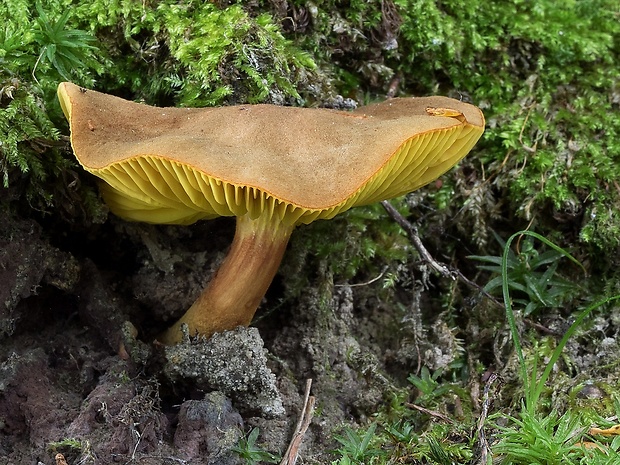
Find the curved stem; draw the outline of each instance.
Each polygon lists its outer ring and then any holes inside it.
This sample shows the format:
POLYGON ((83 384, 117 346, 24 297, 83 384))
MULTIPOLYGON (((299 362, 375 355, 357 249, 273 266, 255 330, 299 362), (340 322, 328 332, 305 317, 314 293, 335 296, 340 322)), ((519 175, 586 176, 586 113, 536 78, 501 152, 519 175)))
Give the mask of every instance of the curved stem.
POLYGON ((190 336, 200 335, 208 337, 217 332, 233 329, 241 325, 249 325, 259 304, 264 296, 278 269, 294 226, 285 226, 278 219, 262 217, 252 220, 247 215, 238 218, 235 235, 230 251, 218 270, 196 301, 178 321, 157 339, 164 344, 173 344, 182 341, 181 325, 187 324, 190 336))

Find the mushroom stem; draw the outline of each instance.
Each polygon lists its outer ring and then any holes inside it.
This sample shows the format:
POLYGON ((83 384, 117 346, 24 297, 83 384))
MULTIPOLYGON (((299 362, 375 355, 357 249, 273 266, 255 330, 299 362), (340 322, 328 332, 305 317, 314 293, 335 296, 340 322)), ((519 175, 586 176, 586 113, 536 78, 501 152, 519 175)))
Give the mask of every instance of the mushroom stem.
POLYGON ((241 325, 249 325, 259 304, 264 296, 278 269, 294 226, 284 225, 276 215, 270 217, 264 215, 252 220, 247 214, 237 219, 235 236, 229 253, 211 280, 195 302, 178 321, 157 339, 164 344, 175 344, 182 340, 181 325, 187 324, 190 336, 200 335, 209 338, 213 333, 232 329, 241 325))

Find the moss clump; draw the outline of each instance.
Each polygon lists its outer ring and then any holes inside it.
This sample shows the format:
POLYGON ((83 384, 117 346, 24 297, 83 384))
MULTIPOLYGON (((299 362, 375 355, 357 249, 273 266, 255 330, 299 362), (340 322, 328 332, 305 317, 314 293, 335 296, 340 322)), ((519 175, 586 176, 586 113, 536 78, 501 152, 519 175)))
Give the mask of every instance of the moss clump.
POLYGON ((285 39, 270 15, 265 13, 253 15, 237 3, 223 8, 211 2, 179 2, 168 0, 154 4, 116 0, 97 0, 93 3, 77 5, 77 14, 93 34, 99 38, 114 63, 103 78, 106 90, 118 89, 149 102, 180 106, 207 106, 239 102, 258 102, 291 103, 301 100, 300 88, 309 87, 308 77, 315 67, 310 55, 293 46, 290 40, 285 39))
MULTIPOLYGON (((512 208, 524 219, 544 228, 557 229, 558 225, 544 219, 552 215, 560 224, 583 223, 576 233, 580 238, 603 248, 618 246, 619 218, 609 212, 618 206, 620 194, 614 183, 620 174, 618 154, 620 150, 617 87, 618 45, 620 25, 614 17, 617 6, 614 2, 602 0, 571 2, 561 9, 552 1, 538 1, 533 9, 529 2, 513 1, 494 6, 478 2, 454 1, 444 2, 397 2, 406 13, 402 29, 402 58, 395 67, 405 76, 416 76, 412 86, 424 92, 459 90, 461 94, 484 107, 489 127, 475 167, 479 174, 468 183, 470 188, 483 176, 480 165, 493 179, 481 188, 486 190, 499 188, 508 191, 512 208)), ((488 201, 470 212, 473 218, 491 211, 494 197, 481 193, 488 201)))
POLYGON ((49 144, 59 139, 59 132, 42 109, 43 104, 40 92, 16 78, 4 73, 0 86, 0 152, 3 156, 0 160, 0 168, 3 177, 2 181, 5 188, 9 188, 9 173, 16 170, 24 174, 28 173, 38 181, 46 180, 48 173, 40 156, 45 149, 46 140, 49 144))
POLYGON ((268 101, 281 104, 287 101, 302 99, 297 88, 315 66, 309 55, 295 48, 281 34, 269 15, 265 14, 252 18, 238 4, 222 10, 210 3, 205 3, 189 14, 185 6, 171 5, 162 11, 170 36, 169 43, 171 52, 181 66, 179 79, 174 83, 179 90, 179 100, 182 105, 201 106, 217 104, 234 95, 234 99, 254 103, 268 101), (191 40, 185 39, 189 33, 191 40))
POLYGON ((84 31, 74 28, 69 10, 58 2, 49 2, 44 9, 39 3, 14 0, 0 4, 0 16, 4 18, 4 28, 0 33, 0 173, 3 189, 11 189, 2 206, 6 208, 9 202, 23 198, 30 207, 44 212, 55 206, 66 216, 74 216, 81 212, 91 219, 101 216, 101 208, 95 200, 92 190, 83 188, 72 170, 74 162, 62 155, 66 144, 60 137, 61 131, 58 126, 60 111, 55 99, 55 89, 60 79, 71 79, 86 85, 92 85, 93 77, 101 67, 95 57, 94 38, 84 31))

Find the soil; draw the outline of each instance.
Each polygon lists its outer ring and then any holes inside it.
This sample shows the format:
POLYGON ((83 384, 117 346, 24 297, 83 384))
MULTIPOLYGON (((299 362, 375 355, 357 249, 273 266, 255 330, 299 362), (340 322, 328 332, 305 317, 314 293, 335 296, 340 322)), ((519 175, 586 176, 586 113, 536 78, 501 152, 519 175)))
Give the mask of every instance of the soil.
MULTIPOLYGON (((78 228, 48 219, 8 217, 0 227, 0 465, 53 465, 56 454, 63 454, 68 464, 136 464, 235 465, 245 463, 234 449, 255 427, 260 432, 256 446, 280 456, 288 446, 301 413, 306 380, 313 379, 312 394, 316 399, 315 415, 299 449, 304 464, 329 464, 336 457, 330 452, 338 447, 333 435, 344 426, 361 424, 390 401, 390 392, 408 385, 407 376, 425 365, 433 371, 453 363, 467 346, 471 377, 470 388, 474 408, 480 391, 479 366, 503 368, 507 380, 516 370, 507 332, 492 333, 501 312, 481 306, 469 314, 464 310, 463 330, 469 339, 462 342, 426 300, 422 285, 397 286, 387 299, 382 297, 381 283, 353 286, 346 283, 334 284, 328 264, 294 259, 295 235, 280 270, 251 327, 218 334, 207 340, 187 340, 172 348, 153 343, 159 333, 188 308, 224 256, 234 233, 234 222, 225 218, 185 227, 159 227, 124 222, 111 216, 104 224, 78 228), (292 298, 286 288, 291 277, 304 272, 309 284, 292 298), (418 309, 425 308, 425 321, 418 309)), ((593 373, 591 369, 618 352, 620 319, 598 316, 589 336, 571 342, 566 349, 578 376, 570 384, 582 383, 608 397, 609 390, 600 391, 597 379, 606 379, 606 385, 615 385, 616 364, 593 373), (606 335, 599 348, 591 343, 601 331, 606 335)), ((562 334, 568 324, 556 315, 546 321, 547 327, 562 334)))
POLYGON ((69 464, 244 464, 233 448, 252 428, 260 428, 258 447, 279 455, 286 450, 301 412, 306 379, 313 379, 312 393, 317 399, 315 418, 299 449, 305 463, 329 463, 333 458, 333 433, 344 424, 356 424, 375 411, 395 382, 385 369, 390 364, 400 376, 409 370, 396 362, 400 339, 393 336, 402 318, 402 310, 388 309, 370 293, 358 291, 347 285, 335 287, 328 272, 312 269, 313 283, 295 301, 282 302, 287 274, 295 272, 286 258, 253 326, 215 335, 209 340, 189 340, 171 348, 152 343, 159 333, 189 306, 225 254, 234 231, 234 222, 225 219, 202 223, 189 227, 161 227, 126 223, 112 217, 104 224, 74 232, 49 221, 12 217, 0 224, 0 327, 0 463, 15 465, 52 464, 57 453, 62 453, 69 464))

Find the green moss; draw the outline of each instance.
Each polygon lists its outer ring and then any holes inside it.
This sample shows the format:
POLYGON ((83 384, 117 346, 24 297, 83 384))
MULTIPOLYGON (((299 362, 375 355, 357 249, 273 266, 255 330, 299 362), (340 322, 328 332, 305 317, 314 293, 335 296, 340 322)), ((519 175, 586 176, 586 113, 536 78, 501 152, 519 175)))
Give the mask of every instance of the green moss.
POLYGON ((0 172, 3 190, 10 189, 9 195, 3 196, 3 208, 9 203, 25 200, 29 207, 45 213, 55 206, 66 217, 75 215, 92 220, 96 217, 101 218, 102 210, 92 191, 79 183, 73 171, 76 162, 65 156, 64 149, 68 146, 60 137, 64 121, 55 98, 55 91, 60 80, 67 79, 86 85, 91 85, 93 77, 101 67, 93 55, 96 51, 94 38, 82 30, 76 28, 69 10, 63 2, 47 1, 44 8, 34 1, 11 0, 0 5, 0 16, 4 18, 4 26, 0 34, 0 172))
MULTIPOLYGON (((281 273, 287 276, 286 285, 288 297, 297 297, 312 281, 317 276, 330 275, 338 283, 347 282, 355 284, 376 283, 372 288, 375 293, 377 289, 389 291, 398 281, 407 279, 410 271, 404 264, 411 258, 412 248, 401 227, 391 220, 386 220, 387 214, 380 204, 356 208, 346 212, 329 221, 318 221, 298 229, 293 236, 281 273)), ((406 212, 406 207, 397 203, 402 212, 406 212)), ((311 285, 320 285, 314 281, 311 285)), ((330 290, 333 283, 330 279, 330 290)))
POLYGON ((299 0, 290 3, 287 10, 280 12, 280 19, 290 33, 304 49, 310 51, 324 73, 332 77, 337 84, 338 92, 361 101, 366 99, 365 92, 371 89, 375 91, 385 85, 394 75, 394 70, 386 64, 386 57, 394 55, 398 42, 399 28, 401 19, 394 3, 390 1, 380 2, 372 2, 357 0, 342 2, 327 0, 309 3, 299 0))
POLYGON ((172 5, 162 11, 170 35, 169 44, 172 55, 178 60, 186 76, 178 81, 180 104, 198 106, 212 105, 235 93, 235 99, 254 103, 268 101, 282 103, 291 98, 299 100, 300 96, 293 83, 303 77, 303 71, 313 70, 314 64, 310 56, 294 48, 281 34, 269 15, 262 14, 252 19, 238 4, 222 10, 210 3, 205 3, 190 14, 184 6, 172 5))
POLYGON ((456 0, 438 3, 399 1, 403 19, 400 42, 402 55, 394 66, 406 79, 405 85, 422 92, 458 93, 483 107, 488 120, 488 129, 483 142, 474 153, 483 164, 483 168, 495 178, 487 189, 503 189, 509 192, 512 207, 526 220, 539 220, 546 227, 551 226, 540 217, 552 212, 576 222, 584 221, 579 237, 602 248, 618 246, 618 216, 605 214, 617 208, 620 195, 614 183, 619 174, 620 120, 617 116, 617 80, 619 24, 613 15, 618 13, 615 2, 594 0, 568 3, 560 10, 553 1, 525 2, 516 0, 495 5, 456 0))
POLYGON ((169 0, 155 4, 114 0, 98 0, 92 3, 78 5, 78 15, 101 40, 114 63, 103 80, 107 89, 119 89, 152 103, 161 103, 185 106, 207 106, 233 102, 293 102, 302 99, 298 89, 305 85, 315 66, 310 55, 293 46, 292 42, 284 38, 279 27, 267 13, 252 15, 240 5, 220 7, 210 2, 178 2, 169 0))
POLYGON ((15 169, 24 174, 30 173, 34 178, 40 181, 44 180, 48 174, 39 153, 45 150, 44 144, 46 140, 53 141, 58 140, 59 132, 55 127, 41 108, 41 96, 36 90, 23 85, 17 78, 12 78, 6 73, 1 81, 0 110, 0 149, 2 156, 0 163, 5 188, 9 187, 9 172, 15 169), (41 145, 34 145, 38 139, 41 145))

